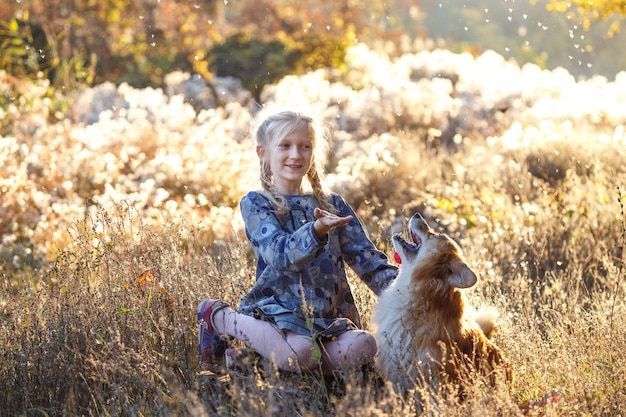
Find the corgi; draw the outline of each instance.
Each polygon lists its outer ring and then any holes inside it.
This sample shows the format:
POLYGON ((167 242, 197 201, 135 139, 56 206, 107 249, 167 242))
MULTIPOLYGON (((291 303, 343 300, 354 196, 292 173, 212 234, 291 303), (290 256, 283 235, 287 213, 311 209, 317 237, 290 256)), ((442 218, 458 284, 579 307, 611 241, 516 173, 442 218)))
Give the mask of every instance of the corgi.
POLYGON ((459 246, 446 234, 435 232, 418 212, 408 222, 410 241, 405 240, 398 232, 392 237, 395 250, 394 257, 400 265, 399 275, 381 295, 375 307, 373 322, 378 348, 374 363, 382 377, 392 383, 395 390, 406 395, 412 389, 429 386, 436 390, 449 383, 455 384, 462 396, 462 387, 469 385, 478 373, 488 376, 491 384, 495 384, 497 371, 502 368, 505 380, 510 381, 512 377, 509 365, 502 351, 490 339, 496 328, 497 313, 490 311, 478 315, 468 304, 462 291, 477 284, 477 275, 467 264, 459 246))

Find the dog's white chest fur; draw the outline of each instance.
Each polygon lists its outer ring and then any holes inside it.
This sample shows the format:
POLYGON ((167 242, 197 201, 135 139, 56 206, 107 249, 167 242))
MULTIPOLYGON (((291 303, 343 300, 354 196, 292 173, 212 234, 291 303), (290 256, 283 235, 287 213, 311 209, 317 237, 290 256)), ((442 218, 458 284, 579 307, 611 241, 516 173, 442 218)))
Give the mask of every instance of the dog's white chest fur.
POLYGON ((376 328, 375 335, 379 347, 376 362, 378 369, 382 370, 388 380, 403 389, 417 385, 423 371, 422 367, 432 360, 431 356, 434 352, 416 349, 421 341, 415 339, 429 326, 424 317, 415 317, 414 307, 408 283, 410 276, 401 272, 395 281, 381 296, 376 306, 376 310, 373 321, 376 328))

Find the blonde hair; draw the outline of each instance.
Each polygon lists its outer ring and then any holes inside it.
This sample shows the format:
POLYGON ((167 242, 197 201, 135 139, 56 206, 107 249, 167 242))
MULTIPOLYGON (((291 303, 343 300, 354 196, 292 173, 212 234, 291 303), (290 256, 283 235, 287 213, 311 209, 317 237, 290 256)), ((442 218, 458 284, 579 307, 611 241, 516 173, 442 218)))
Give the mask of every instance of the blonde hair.
MULTIPOLYGON (((272 113, 267 116, 259 114, 257 126, 253 126, 252 133, 257 145, 265 148, 266 152, 270 152, 272 143, 281 140, 291 133, 302 130, 307 130, 312 142, 313 152, 310 168, 306 175, 312 193, 320 208, 334 213, 335 209, 328 201, 330 195, 324 190, 321 180, 320 173, 326 160, 329 145, 330 133, 312 118, 302 113, 295 111, 285 110, 272 113)), ((260 164, 260 180, 264 191, 276 208, 279 215, 286 215, 289 209, 286 198, 277 191, 273 182, 273 175, 269 164, 262 158, 260 164)))

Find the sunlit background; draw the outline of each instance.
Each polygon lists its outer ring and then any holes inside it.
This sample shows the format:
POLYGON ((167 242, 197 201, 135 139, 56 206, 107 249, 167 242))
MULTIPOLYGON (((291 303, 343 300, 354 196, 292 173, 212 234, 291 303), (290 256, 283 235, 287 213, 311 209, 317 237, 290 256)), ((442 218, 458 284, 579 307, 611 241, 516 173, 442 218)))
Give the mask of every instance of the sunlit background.
POLYGON ((139 210, 149 223, 159 223, 163 212, 204 222, 208 241, 226 240, 242 226, 236 210, 239 197, 256 184, 257 164, 248 135, 249 122, 261 106, 276 104, 301 107, 333 126, 335 139, 327 180, 336 191, 371 194, 364 183, 398 165, 407 176, 413 167, 401 166, 398 137, 410 137, 452 150, 471 143, 512 149, 552 141, 568 142, 588 130, 582 141, 601 142, 617 148, 624 140, 626 85, 620 34, 615 28, 621 17, 617 11, 605 18, 588 10, 584 16, 573 4, 563 10, 561 2, 481 1, 459 3, 455 1, 329 2, 262 1, 258 2, 133 1, 123 3, 105 1, 95 4, 79 1, 5 2, 1 5, 1 154, 2 159, 0 229, 3 274, 27 264, 37 266, 53 259, 65 244, 67 225, 85 219, 96 206, 109 210, 123 203, 139 210))

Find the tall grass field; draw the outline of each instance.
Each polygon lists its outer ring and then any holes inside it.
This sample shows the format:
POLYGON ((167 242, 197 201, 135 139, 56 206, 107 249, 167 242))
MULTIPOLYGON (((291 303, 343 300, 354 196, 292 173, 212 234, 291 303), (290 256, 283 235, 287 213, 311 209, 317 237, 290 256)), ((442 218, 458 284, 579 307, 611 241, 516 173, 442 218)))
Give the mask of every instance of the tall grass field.
MULTIPOLYGON (((109 83, 51 97, 46 82, 27 82, 0 71, 0 90, 12 99, 0 112, 0 416, 524 416, 626 416, 626 295, 624 241, 626 237, 626 72, 611 80, 600 77, 579 81, 563 70, 546 71, 532 65, 518 66, 489 51, 477 57, 428 48, 392 59, 361 45, 349 50, 346 67, 287 77, 265 89, 259 104, 232 78, 204 80, 192 74, 172 73, 163 87, 140 89, 109 83), (258 163, 248 126, 261 105, 304 109, 329 124, 334 136, 324 182, 354 206, 375 245, 392 257, 391 234, 404 231, 408 217, 417 211, 459 243, 480 282, 466 293, 473 304, 495 307, 501 313, 495 342, 504 350, 514 370, 513 382, 492 387, 477 380, 463 402, 441 391, 432 394, 435 400, 422 405, 420 390, 398 397, 371 367, 324 377, 315 372, 300 374, 281 373, 265 360, 251 360, 234 371, 202 370, 197 351, 196 306, 205 298, 220 298, 235 306, 254 281, 254 252, 245 237, 238 201, 247 191, 258 187, 258 163)), ((365 328, 370 330, 376 296, 350 272, 365 328)))

